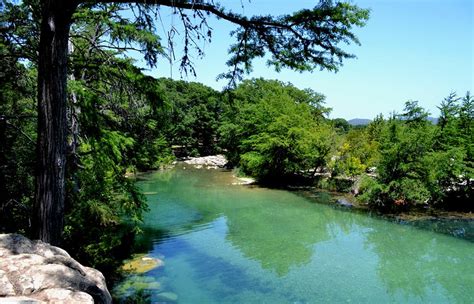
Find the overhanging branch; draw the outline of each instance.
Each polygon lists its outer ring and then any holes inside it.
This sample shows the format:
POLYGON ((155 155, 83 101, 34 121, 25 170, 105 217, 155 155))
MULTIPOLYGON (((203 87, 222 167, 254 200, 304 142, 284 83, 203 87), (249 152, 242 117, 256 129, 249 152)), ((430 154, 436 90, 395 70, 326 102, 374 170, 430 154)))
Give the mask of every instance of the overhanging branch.
MULTIPOLYGON (((258 15, 250 17, 232 12, 221 7, 218 1, 207 0, 113 0, 93 1, 81 0, 84 4, 103 3, 138 4, 146 7, 157 6, 164 6, 176 9, 184 23, 185 37, 185 54, 182 59, 182 67, 190 64, 188 57, 188 44, 198 45, 192 39, 191 32, 197 32, 200 27, 192 24, 187 15, 182 13, 184 9, 191 10, 205 23, 206 16, 213 15, 218 18, 228 21, 239 27, 231 33, 236 37, 237 43, 231 46, 229 53, 231 57, 226 64, 235 69, 231 72, 225 74, 221 77, 232 79, 239 78, 243 73, 251 71, 251 62, 256 58, 263 58, 268 52, 271 56, 267 63, 278 71, 285 67, 298 71, 312 71, 318 68, 322 70, 337 71, 342 64, 343 59, 354 58, 355 56, 343 50, 339 44, 360 44, 357 38, 351 31, 354 26, 360 27, 364 25, 369 16, 369 11, 349 3, 336 1, 320 1, 313 9, 303 9, 292 14, 285 14, 280 16, 258 15)), ((197 38, 202 37, 198 33, 197 38)))
POLYGON ((193 0, 189 1, 177 0, 105 0, 101 1, 80 1, 84 3, 98 2, 105 3, 122 3, 155 5, 159 5, 181 9, 185 9, 208 12, 218 17, 238 25, 245 27, 267 26, 272 27, 279 27, 289 29, 291 27, 283 23, 248 19, 247 17, 230 12, 226 12, 213 3, 204 3, 200 1, 193 0))

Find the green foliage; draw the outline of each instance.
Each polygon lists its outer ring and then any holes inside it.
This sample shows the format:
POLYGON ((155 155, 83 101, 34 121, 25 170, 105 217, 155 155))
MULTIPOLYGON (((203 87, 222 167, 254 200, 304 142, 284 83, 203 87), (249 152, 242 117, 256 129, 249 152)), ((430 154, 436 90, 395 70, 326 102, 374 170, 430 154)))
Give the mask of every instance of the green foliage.
POLYGON ((111 48, 97 47, 109 38, 107 33, 113 33, 113 42, 126 44, 153 33, 120 17, 120 5, 103 5, 99 11, 96 7, 82 7, 75 16, 76 21, 72 36, 71 76, 68 86, 70 96, 69 105, 70 129, 69 143, 70 147, 68 181, 66 220, 64 235, 64 245, 76 258, 103 271, 109 277, 117 271, 121 259, 125 258, 130 251, 133 237, 138 232, 142 214, 147 208, 144 199, 134 185, 134 180, 125 177, 129 171, 153 169, 173 159, 169 145, 160 129, 160 110, 163 104, 159 84, 154 78, 145 75, 133 65, 133 61, 122 56, 124 50, 111 48))
MULTIPOLYGON (((71 35, 72 52, 70 61, 69 100, 68 116, 70 120, 68 142, 69 149, 66 224, 63 244, 68 251, 82 262, 97 267, 109 275, 115 270, 120 258, 130 250, 131 239, 136 232, 146 206, 142 197, 134 186, 133 180, 125 178, 126 172, 134 169, 145 170, 156 168, 173 160, 170 144, 165 134, 172 126, 168 118, 170 111, 164 106, 166 98, 162 82, 145 75, 133 65, 133 61, 122 57, 123 50, 99 46, 107 39, 104 35, 118 23, 139 35, 140 28, 127 26, 125 21, 117 15, 120 8, 116 6, 104 6, 102 10, 83 6, 75 16, 76 22, 71 35)), ((29 226, 34 187, 36 126, 35 115, 36 110, 34 85, 37 79, 35 67, 25 68, 14 53, 18 50, 11 45, 0 44, 2 55, 12 60, 2 61, 2 71, 0 136, 2 140, 0 161, 1 169, 1 231, 29 231, 29 226)), ((199 108, 201 103, 214 104, 215 109, 186 110, 186 115, 193 111, 199 114, 187 127, 199 128, 194 124, 207 115, 217 117, 218 101, 208 101, 208 96, 218 96, 216 92, 201 85, 190 85, 186 94, 194 103, 194 108, 199 108)), ((188 100, 171 100, 173 108, 184 107, 188 100)), ((199 127, 207 132, 209 125, 204 124, 199 127)))
POLYGON ((31 45, 34 41, 35 24, 30 22, 27 7, 29 0, 19 6, 8 2, 0 2, 0 22, 2 29, 0 36, 0 162, 0 232, 14 232, 19 231, 26 234, 30 234, 30 216, 33 203, 34 185, 36 133, 36 117, 35 90, 36 70, 31 66, 26 66, 20 62, 21 57, 33 59, 31 45), (13 38, 18 43, 12 43, 13 38), (23 20, 17 24, 18 19, 23 20))
MULTIPOLYGON (((278 81, 258 79, 243 82, 234 89, 221 93, 201 84, 153 78, 144 74, 127 55, 128 50, 140 51, 152 67, 164 52, 153 21, 151 6, 90 2, 79 5, 71 30, 68 93, 68 162, 65 246, 78 259, 109 273, 116 269, 118 259, 126 253, 147 206, 131 179, 124 177, 129 171, 155 169, 173 160, 172 146, 178 147, 183 155, 205 155, 225 151, 230 162, 244 172, 263 180, 278 180, 290 176, 311 176, 316 168, 323 168, 334 155, 329 164, 333 177, 356 177, 371 167, 377 167, 376 178, 363 177, 360 188, 362 199, 379 208, 391 210, 426 204, 473 210, 474 156, 474 98, 468 93, 462 99, 451 93, 440 105, 441 115, 437 127, 427 121, 428 114, 414 101, 406 102, 404 113, 385 121, 381 115, 365 128, 351 128, 344 119, 330 121, 325 118, 330 109, 324 106, 324 96, 309 89, 301 90, 278 81), (132 14, 123 13, 131 7, 132 14)), ((19 3, 1 1, 0 22, 3 29, 0 33, 0 183, 0 230, 28 232, 34 188, 36 124, 36 69, 40 14, 39 1, 26 0, 19 3)), ((338 47, 338 43, 359 42, 351 31, 354 26, 363 26, 370 12, 348 3, 323 1, 313 9, 279 17, 259 16, 250 19, 216 8, 223 18, 236 20, 240 27, 233 34, 238 42, 230 48, 232 72, 223 75, 233 81, 251 69, 251 61, 269 52, 269 64, 279 70, 284 67, 301 71, 318 68, 336 71, 344 59, 354 57, 338 47)), ((194 27, 188 17, 178 10, 185 25, 185 54, 182 59, 184 70, 190 64, 187 49, 193 37, 209 39, 210 34, 195 34, 205 27, 205 14, 198 11, 196 16, 204 22, 194 27)))
POLYGON ((19 231, 30 234, 30 215, 32 206, 34 189, 36 122, 36 112, 34 83, 36 75, 34 69, 22 65, 11 53, 10 49, 0 42, 0 53, 2 57, 0 65, 0 121, 0 231, 14 232, 19 231))
POLYGON ((365 128, 357 129, 355 128, 342 135, 340 140, 341 142, 338 147, 334 156, 329 164, 329 168, 331 172, 332 177, 340 176, 345 177, 354 177, 362 174, 369 168, 376 166, 380 156, 379 149, 378 134, 374 136, 377 128, 380 128, 380 122, 376 120, 377 121, 372 122, 365 128))
MULTIPOLYGON (((159 37, 155 35, 153 26, 146 23, 145 16, 139 12, 133 19, 123 17, 124 5, 88 4, 80 7, 74 16, 74 24, 71 29, 68 95, 68 156, 66 214, 63 246, 76 258, 85 263, 99 268, 107 274, 114 272, 120 259, 129 252, 132 238, 138 230, 142 212, 146 209, 146 204, 134 185, 134 181, 125 177, 125 173, 133 168, 152 169, 172 160, 171 150, 160 128, 159 110, 163 104, 157 80, 143 74, 124 54, 128 49, 137 45, 144 48, 146 60, 154 61, 161 52, 159 37)), ((6 30, 0 33, 1 72, 0 137, 0 188, 0 230, 29 233, 34 189, 36 122, 36 93, 34 89, 37 78, 35 67, 38 35, 37 27, 38 1, 24 1, 17 5, 7 1, 2 9, 0 21, 6 30), (28 65, 24 64, 20 59, 27 59, 28 65)))
POLYGON ((339 134, 345 134, 351 129, 351 125, 348 122, 348 121, 342 118, 338 118, 331 120, 331 121, 334 127, 339 134))
POLYGON ((448 96, 441 104, 440 108, 441 114, 434 142, 431 164, 434 171, 432 182, 435 191, 434 201, 448 208, 465 208, 471 211, 474 206, 472 202, 474 193, 474 99, 468 91, 463 98, 459 98, 453 93, 448 96))
POLYGON ((377 163, 377 177, 363 182, 360 190, 362 194, 360 199, 368 202, 373 206, 387 210, 397 210, 418 205, 434 205, 450 208, 472 210, 473 186, 473 177, 472 146, 473 136, 470 130, 473 121, 472 108, 472 98, 468 92, 465 98, 457 98, 455 94, 449 95, 440 106, 441 114, 438 126, 433 125, 427 120, 428 114, 415 102, 411 101, 406 103, 405 112, 397 117, 393 117, 385 123, 378 122, 378 131, 372 132, 378 139, 379 159, 377 163))
POLYGON ((135 187, 133 180, 125 178, 126 161, 123 157, 123 152, 133 147, 133 140, 124 136, 116 131, 102 131, 100 138, 94 138, 82 143, 79 153, 83 155, 81 159, 81 168, 75 172, 74 178, 70 182, 70 188, 68 198, 68 208, 64 238, 66 247, 75 253, 76 257, 108 273, 113 272, 120 262, 119 257, 127 253, 126 247, 130 240, 126 241, 136 230, 141 220, 141 213, 147 208, 142 196, 135 187))
POLYGON ((167 106, 163 108, 160 117, 162 123, 163 131, 167 140, 173 145, 180 149, 179 153, 183 156, 191 155, 193 156, 214 154, 219 152, 218 141, 218 134, 217 130, 221 122, 221 114, 223 107, 223 102, 221 94, 211 88, 198 83, 189 83, 182 81, 174 81, 170 79, 163 78, 158 80, 159 85, 162 98, 167 106))
POLYGON ((275 18, 271 16, 256 16, 249 19, 235 14, 228 14, 233 20, 242 18, 241 27, 231 33, 238 40, 230 49, 231 57, 227 63, 233 70, 220 76, 234 81, 241 78, 243 73, 252 71, 252 60, 270 54, 267 64, 274 67, 276 71, 287 68, 299 71, 311 71, 317 69, 333 71, 337 71, 344 59, 355 57, 340 48, 340 44, 359 43, 358 38, 350 31, 355 27, 362 27, 369 18, 369 10, 362 9, 350 3, 344 2, 321 1, 312 9, 304 9, 291 14, 283 15, 275 18))
POLYGON ((336 158, 330 165, 332 172, 331 172, 333 176, 338 175, 344 175, 352 177, 362 174, 366 170, 366 166, 361 162, 360 158, 354 156, 351 150, 351 146, 347 143, 344 143, 340 148, 336 156, 336 158))
POLYGON ((285 176, 305 174, 309 170, 324 165, 331 147, 332 129, 324 120, 322 115, 329 110, 322 106, 322 96, 312 91, 301 91, 289 84, 284 84, 277 81, 269 81, 261 79, 255 79, 251 81, 245 81, 234 91, 230 93, 231 105, 227 111, 224 121, 220 129, 223 145, 230 161, 241 166, 242 170, 246 173, 262 180, 277 180, 285 176))
POLYGON ((157 30, 154 22, 151 10, 139 5, 116 3, 86 2, 82 4, 75 12, 73 17, 72 32, 71 36, 75 38, 74 47, 80 51, 72 55, 77 60, 83 59, 95 51, 98 56, 95 61, 85 60, 83 62, 86 67, 90 68, 90 64, 95 65, 109 58, 107 52, 112 52, 116 54, 124 54, 129 50, 134 50, 142 53, 147 63, 151 66, 155 66, 159 56, 164 55, 163 50, 157 30))
POLYGON ((426 203, 430 197, 426 184, 428 180, 429 174, 424 164, 430 152, 434 133, 434 128, 426 119, 427 115, 418 107, 416 102, 408 102, 405 107, 406 112, 400 116, 403 120, 398 119, 394 117, 387 122, 380 135, 380 159, 377 168, 377 182, 375 185, 373 193, 369 196, 369 202, 379 207, 388 208, 413 205, 421 203, 426 203))
POLYGON ((134 163, 133 167, 135 167, 141 170, 145 170, 156 169, 160 168, 164 165, 171 163, 174 159, 171 149, 168 142, 164 137, 161 136, 157 138, 150 138, 150 140, 143 140, 143 137, 140 138, 138 143, 134 145, 133 153, 135 156, 134 163))
MULTIPOLYGON (((18 1, 2 0, 0 3, 0 43, 2 50, 1 58, 4 63, 15 61, 19 59, 26 59, 32 62, 37 62, 37 53, 39 41, 39 24, 40 4, 38 0, 28 0, 18 1)), ((10 69, 15 68, 15 64, 5 68, 10 69)))

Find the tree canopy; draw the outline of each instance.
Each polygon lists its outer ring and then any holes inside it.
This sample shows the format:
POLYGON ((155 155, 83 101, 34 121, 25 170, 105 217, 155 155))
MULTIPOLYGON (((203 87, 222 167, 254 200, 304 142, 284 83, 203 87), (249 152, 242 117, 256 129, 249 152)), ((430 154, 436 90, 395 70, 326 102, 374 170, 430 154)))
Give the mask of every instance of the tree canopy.
POLYGON ((324 117, 329 110, 322 105, 325 97, 311 90, 300 90, 289 84, 284 84, 278 81, 271 81, 260 79, 256 79, 249 81, 245 81, 230 93, 231 105, 220 128, 222 144, 226 149, 230 161, 240 166, 244 172, 264 180, 277 180, 283 177, 296 176, 302 172, 322 166, 325 162, 331 148, 331 130, 324 117))

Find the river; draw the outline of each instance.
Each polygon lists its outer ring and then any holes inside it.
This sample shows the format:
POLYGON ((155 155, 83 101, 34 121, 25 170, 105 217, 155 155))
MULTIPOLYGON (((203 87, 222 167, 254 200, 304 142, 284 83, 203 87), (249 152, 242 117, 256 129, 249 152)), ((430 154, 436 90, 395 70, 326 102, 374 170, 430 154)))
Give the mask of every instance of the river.
POLYGON ((146 195, 151 210, 145 215, 142 235, 137 241, 137 248, 149 257, 163 261, 163 265, 145 273, 130 275, 116 288, 115 293, 123 297, 138 291, 151 302, 206 303, 332 303, 474 303, 474 242, 407 225, 402 225, 369 215, 342 210, 306 197, 296 192, 269 189, 235 184, 237 180, 228 171, 197 169, 180 165, 171 170, 154 172, 141 176, 138 185, 146 195))

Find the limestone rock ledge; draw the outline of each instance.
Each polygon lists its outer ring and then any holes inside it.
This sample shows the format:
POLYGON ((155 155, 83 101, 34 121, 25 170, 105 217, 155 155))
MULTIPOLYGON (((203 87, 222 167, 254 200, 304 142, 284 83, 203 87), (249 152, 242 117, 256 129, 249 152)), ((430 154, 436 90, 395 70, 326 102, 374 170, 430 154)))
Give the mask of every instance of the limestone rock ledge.
POLYGON ((97 270, 83 266, 71 257, 65 250, 40 241, 32 241, 20 234, 0 234, 0 303, 104 303, 112 303, 112 298, 106 286, 104 275, 97 270))
POLYGON ((224 167, 227 163, 227 160, 224 155, 213 155, 209 156, 199 157, 194 157, 188 158, 183 160, 184 163, 193 165, 198 166, 209 166, 217 168, 220 167, 220 168, 224 167))

